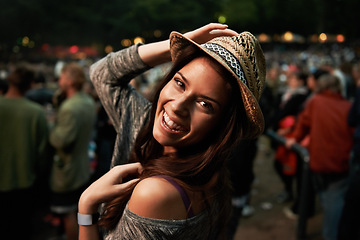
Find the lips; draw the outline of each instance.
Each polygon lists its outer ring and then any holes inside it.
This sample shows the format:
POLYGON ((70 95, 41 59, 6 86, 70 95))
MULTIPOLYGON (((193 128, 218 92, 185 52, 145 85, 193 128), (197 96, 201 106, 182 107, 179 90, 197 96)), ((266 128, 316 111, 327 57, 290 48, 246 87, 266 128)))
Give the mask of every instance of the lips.
POLYGON ((163 122, 166 127, 172 131, 178 132, 181 131, 186 131, 186 128, 177 123, 176 123, 171 119, 170 118, 166 112, 164 110, 163 118, 163 122))

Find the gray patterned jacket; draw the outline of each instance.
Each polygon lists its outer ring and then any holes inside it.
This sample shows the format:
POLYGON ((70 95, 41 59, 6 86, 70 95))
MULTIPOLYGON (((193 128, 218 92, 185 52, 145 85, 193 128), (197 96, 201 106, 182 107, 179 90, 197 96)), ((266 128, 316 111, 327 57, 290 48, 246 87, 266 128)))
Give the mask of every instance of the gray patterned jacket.
POLYGON ((146 123, 149 117, 151 103, 133 88, 129 83, 133 78, 149 69, 149 68, 141 59, 137 53, 137 46, 133 46, 115 53, 111 53, 92 65, 90 69, 90 78, 105 109, 114 125, 117 135, 111 167, 128 162, 131 151, 136 138, 140 130, 146 123))

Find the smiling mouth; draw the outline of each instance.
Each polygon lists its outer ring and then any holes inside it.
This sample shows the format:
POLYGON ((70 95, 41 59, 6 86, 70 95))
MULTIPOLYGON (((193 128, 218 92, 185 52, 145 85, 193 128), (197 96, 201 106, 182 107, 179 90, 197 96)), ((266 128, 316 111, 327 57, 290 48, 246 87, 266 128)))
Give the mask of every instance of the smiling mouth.
POLYGON ((176 123, 172 120, 170 118, 164 110, 163 118, 163 122, 166 127, 170 130, 176 132, 185 131, 186 129, 180 125, 176 123))

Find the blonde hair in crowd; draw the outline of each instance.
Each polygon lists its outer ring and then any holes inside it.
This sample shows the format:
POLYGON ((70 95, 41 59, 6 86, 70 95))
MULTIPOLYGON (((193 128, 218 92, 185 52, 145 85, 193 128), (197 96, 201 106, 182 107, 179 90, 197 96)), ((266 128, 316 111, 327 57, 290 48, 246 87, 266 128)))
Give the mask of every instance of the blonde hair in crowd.
POLYGON ((79 91, 82 90, 84 83, 85 85, 86 79, 85 74, 83 69, 81 66, 74 62, 73 62, 65 65, 62 70, 62 73, 64 73, 68 74, 68 76, 72 81, 73 87, 79 91))

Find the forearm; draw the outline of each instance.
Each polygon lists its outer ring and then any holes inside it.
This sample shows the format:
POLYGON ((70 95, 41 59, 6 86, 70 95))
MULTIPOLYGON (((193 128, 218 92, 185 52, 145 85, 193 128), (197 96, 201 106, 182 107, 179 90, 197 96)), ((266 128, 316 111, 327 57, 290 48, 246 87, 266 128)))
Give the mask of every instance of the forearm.
POLYGON ((135 45, 137 46, 132 46, 119 51, 110 53, 105 57, 93 64, 90 68, 90 78, 94 85, 97 90, 102 90, 102 87, 107 86, 116 86, 120 85, 125 86, 135 77, 140 74, 149 69, 149 67, 141 58, 138 53, 138 48, 142 45, 135 45))
MULTIPOLYGON (((79 240, 99 240, 99 230, 98 225, 96 222, 95 224, 89 225, 88 226, 84 225, 79 225, 79 240)), ((88 214, 90 215, 96 213, 98 210, 97 204, 92 203, 83 193, 79 201, 78 207, 80 215, 81 214, 88 214)))
POLYGON ((112 122, 117 132, 123 124, 123 119, 129 119, 131 120, 136 119, 144 113, 138 112, 129 111, 127 110, 136 109, 142 111, 149 102, 145 98, 129 85, 129 81, 149 68, 149 66, 143 62, 137 51, 137 46, 133 46, 108 55, 91 66, 90 77, 96 90, 101 102, 112 122))
POLYGON ((149 66, 153 67, 171 61, 170 52, 170 45, 169 40, 164 40, 166 41, 157 42, 139 46, 138 51, 139 55, 143 62, 149 66))
POLYGON ((99 233, 98 226, 97 224, 93 224, 95 225, 85 226, 79 225, 79 240, 99 240, 99 233))

